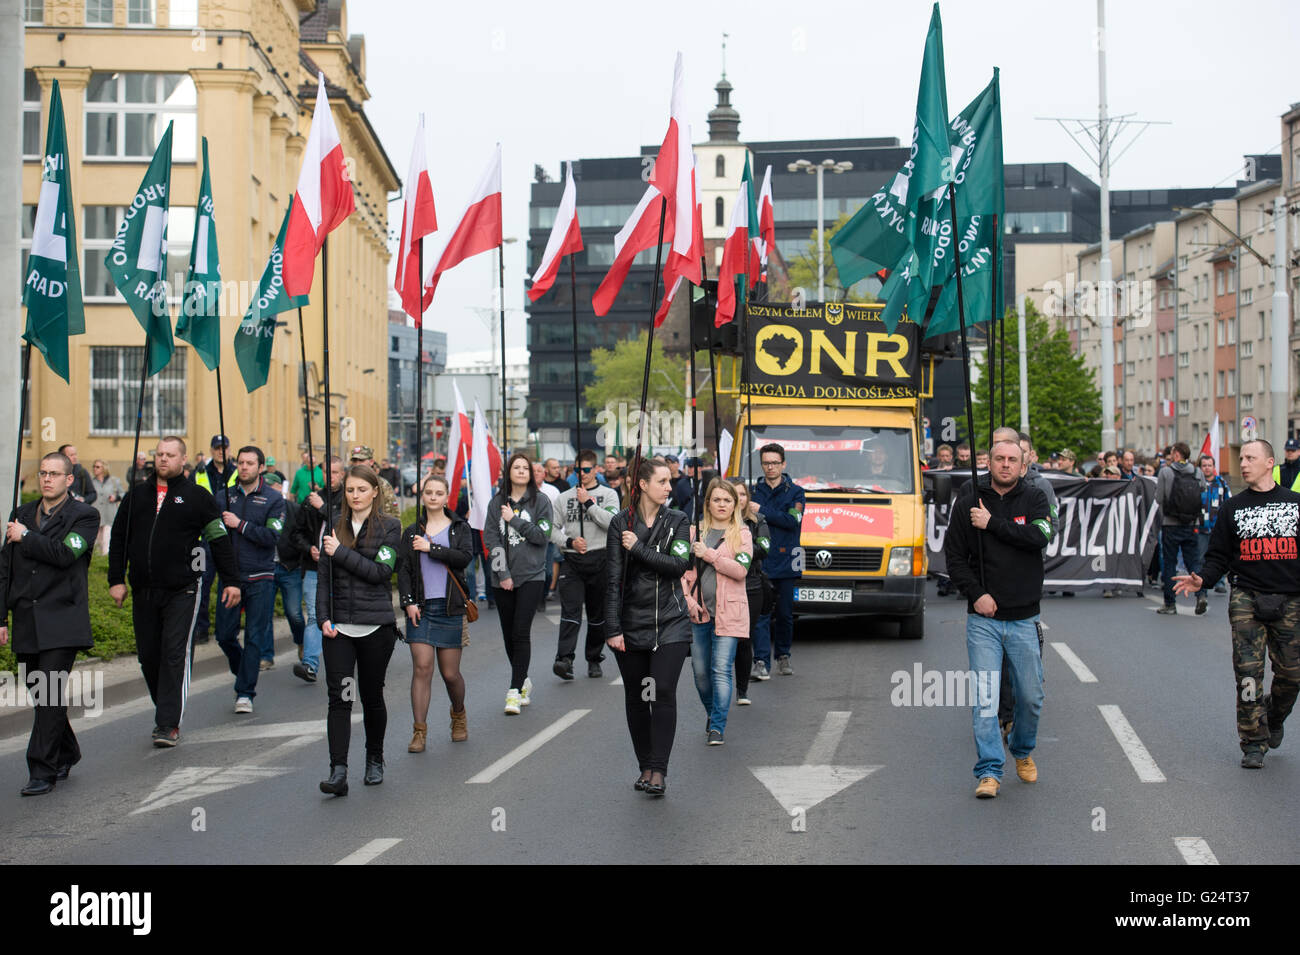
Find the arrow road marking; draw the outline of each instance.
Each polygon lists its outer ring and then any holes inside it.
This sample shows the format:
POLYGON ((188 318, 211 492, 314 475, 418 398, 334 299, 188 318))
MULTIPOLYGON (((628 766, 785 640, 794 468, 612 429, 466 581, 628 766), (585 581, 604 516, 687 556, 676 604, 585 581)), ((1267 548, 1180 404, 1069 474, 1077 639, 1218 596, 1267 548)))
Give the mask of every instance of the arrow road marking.
POLYGON ((290 772, 292 768, 263 765, 276 761, 292 751, 317 741, 319 733, 295 737, 243 763, 228 767, 188 767, 175 770, 166 777, 132 814, 137 814, 157 809, 180 802, 195 800, 218 792, 290 772))
POLYGON ((1124 752, 1142 782, 1165 782, 1166 778, 1138 736, 1117 705, 1099 705, 1099 709, 1124 752))
POLYGON ((334 865, 365 865, 389 849, 401 842, 401 838, 379 838, 371 841, 359 849, 340 860, 334 865))
POLYGON ((1217 858, 1211 850, 1204 839, 1197 837, 1174 837, 1175 845, 1186 863, 1190 865, 1219 865, 1217 858))
POLYGON ((831 765, 831 761, 846 729, 852 711, 829 711, 813 741, 803 764, 798 766, 772 766, 750 767, 751 771, 788 813, 798 810, 808 810, 883 767, 878 765, 858 766, 831 765))
POLYGON ((590 712, 590 709, 574 709, 495 762, 479 773, 467 780, 466 784, 490 783, 564 731, 590 712))
POLYGON ((1051 645, 1062 659, 1071 669, 1082 683, 1098 683, 1097 678, 1076 654, 1063 642, 1052 642, 1051 645))

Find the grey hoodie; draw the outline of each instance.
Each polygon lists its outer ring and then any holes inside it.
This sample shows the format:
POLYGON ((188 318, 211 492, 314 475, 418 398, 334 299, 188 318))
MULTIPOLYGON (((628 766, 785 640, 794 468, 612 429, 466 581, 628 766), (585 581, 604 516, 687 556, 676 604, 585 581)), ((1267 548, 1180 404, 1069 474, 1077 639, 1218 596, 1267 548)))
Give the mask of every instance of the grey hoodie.
POLYGON ((535 580, 545 580, 548 568, 547 545, 552 529, 552 508, 546 495, 534 489, 533 500, 518 508, 508 527, 501 517, 501 506, 510 503, 500 491, 494 495, 488 507, 483 534, 483 540, 491 559, 495 577, 511 577, 515 586, 535 580), (503 571, 499 559, 503 556, 507 564, 503 571))
POLYGON ((551 539, 564 553, 575 553, 566 545, 567 539, 582 537, 587 541, 587 553, 603 550, 606 545, 606 534, 609 524, 620 508, 618 492, 599 484, 589 490, 592 500, 585 506, 578 501, 576 488, 572 488, 560 494, 556 507, 555 526, 552 531, 551 539), (578 518, 581 509, 583 519, 578 518))

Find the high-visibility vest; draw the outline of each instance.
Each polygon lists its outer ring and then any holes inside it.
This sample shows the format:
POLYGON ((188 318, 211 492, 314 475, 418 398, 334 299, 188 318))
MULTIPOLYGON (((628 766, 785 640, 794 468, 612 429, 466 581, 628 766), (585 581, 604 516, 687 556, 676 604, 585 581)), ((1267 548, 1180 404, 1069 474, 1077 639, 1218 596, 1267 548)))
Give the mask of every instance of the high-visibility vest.
MULTIPOLYGON (((209 479, 206 468, 196 471, 194 479, 196 484, 212 493, 209 479)), ((232 486, 236 483, 238 475, 237 471, 233 473, 228 481, 227 486, 232 486)))
MULTIPOLYGON (((1275 483, 1280 484, 1281 478, 1281 470, 1280 465, 1275 465, 1272 472, 1275 483)), ((1296 477, 1293 482, 1290 489, 1293 491, 1300 492, 1300 472, 1298 472, 1296 477)))

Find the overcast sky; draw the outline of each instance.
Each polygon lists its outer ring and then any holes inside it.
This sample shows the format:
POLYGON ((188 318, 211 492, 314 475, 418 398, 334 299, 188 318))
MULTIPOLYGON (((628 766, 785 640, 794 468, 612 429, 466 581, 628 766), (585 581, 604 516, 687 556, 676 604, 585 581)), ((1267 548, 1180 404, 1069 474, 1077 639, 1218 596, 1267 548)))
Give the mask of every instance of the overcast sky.
MULTIPOLYGON (((932 4, 920 0, 788 2, 576 2, 549 4, 503 0, 472 4, 384 0, 350 0, 348 29, 365 35, 369 100, 365 108, 401 178, 406 178, 417 112, 426 113, 428 161, 442 235, 450 234, 495 142, 503 143, 504 234, 521 239, 505 251, 509 344, 524 345, 523 287, 529 187, 536 162, 556 176, 563 159, 635 155, 643 144, 659 143, 667 126, 674 55, 683 51, 693 139, 702 142, 722 65, 722 34, 727 32, 726 70, 741 119, 741 141, 890 136, 909 142, 924 38, 932 4)), ((1110 3, 1106 6, 1109 113, 1171 123, 1148 128, 1111 168, 1113 189, 1230 185, 1240 176, 1243 154, 1279 151, 1280 116, 1300 95, 1294 48, 1300 36, 1300 5, 1283 0, 1110 3)), ((1096 179, 1096 166, 1056 124, 1036 117, 1097 117, 1096 3, 1091 0, 948 0, 942 4, 949 109, 954 115, 985 86, 994 66, 1001 67, 1006 162, 1066 161, 1096 179)), ((500 342, 473 309, 491 307, 497 264, 482 254, 447 274, 426 317, 427 326, 447 331, 451 354, 500 342)), ((391 234, 400 231, 401 203, 390 205, 391 234)))

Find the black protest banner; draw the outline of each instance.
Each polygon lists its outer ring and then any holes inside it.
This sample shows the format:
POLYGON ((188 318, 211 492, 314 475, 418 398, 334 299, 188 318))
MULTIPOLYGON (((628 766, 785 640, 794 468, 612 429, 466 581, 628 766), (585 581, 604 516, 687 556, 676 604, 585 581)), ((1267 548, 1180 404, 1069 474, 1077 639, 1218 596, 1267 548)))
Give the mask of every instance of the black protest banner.
POLYGON ((881 319, 881 307, 832 302, 800 309, 788 304, 765 303, 748 305, 748 354, 753 356, 752 368, 741 390, 758 397, 823 400, 916 398, 920 382, 919 335, 917 326, 908 318, 901 319, 892 334, 881 319))
MULTIPOLYGON (((1058 500, 1057 531, 1045 551, 1045 589, 1080 589, 1090 586, 1141 586, 1157 543, 1160 514, 1155 499, 1155 479, 1141 477, 1130 480, 1088 480, 1072 477, 1052 477, 1046 472, 1058 500)), ((948 472, 951 494, 944 499, 932 501, 927 507, 927 547, 931 573, 947 577, 946 564, 942 550, 953 497, 970 476, 964 472, 948 472)))

